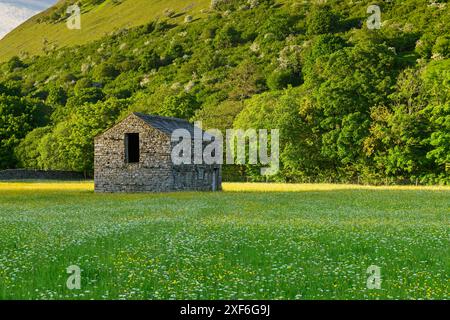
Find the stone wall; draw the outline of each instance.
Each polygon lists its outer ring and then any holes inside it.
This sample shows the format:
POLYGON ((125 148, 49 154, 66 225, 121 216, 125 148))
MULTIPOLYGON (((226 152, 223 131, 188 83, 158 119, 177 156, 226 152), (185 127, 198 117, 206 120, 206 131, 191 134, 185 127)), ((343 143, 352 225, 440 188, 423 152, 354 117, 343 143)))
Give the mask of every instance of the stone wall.
POLYGON ((219 166, 205 165, 181 165, 173 167, 174 175, 174 190, 181 191, 191 190, 200 191, 213 191, 213 175, 215 174, 214 169, 218 170, 217 180, 218 178, 218 190, 221 190, 221 172, 219 166))
POLYGON ((171 137, 160 131, 149 126, 135 115, 131 115, 120 123, 95 139, 95 159, 94 163, 95 177, 95 192, 161 192, 191 190, 202 191, 212 190, 212 176, 215 167, 219 172, 219 179, 221 179, 220 172, 220 167, 190 165, 174 166, 171 159, 171 137), (140 163, 125 163, 125 133, 139 133, 140 147, 140 163))
POLYGON ((0 171, 0 181, 27 180, 60 180, 64 181, 79 180, 84 180, 86 179, 83 173, 74 172, 66 171, 43 171, 39 170, 17 169, 12 169, 8 170, 0 171))

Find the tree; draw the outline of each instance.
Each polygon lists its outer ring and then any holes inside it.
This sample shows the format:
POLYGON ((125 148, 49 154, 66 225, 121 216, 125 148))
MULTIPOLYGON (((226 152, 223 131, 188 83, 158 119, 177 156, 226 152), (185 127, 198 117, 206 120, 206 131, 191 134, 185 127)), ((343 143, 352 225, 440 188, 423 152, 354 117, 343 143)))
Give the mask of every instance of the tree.
POLYGON ((442 171, 446 165, 450 163, 450 101, 444 105, 430 106, 424 111, 431 115, 430 120, 433 130, 430 137, 430 143, 433 148, 427 155, 429 159, 433 159, 440 168, 441 169, 436 171, 442 171))
POLYGON ((54 86, 50 88, 46 101, 47 104, 54 107, 61 106, 65 105, 67 101, 67 96, 66 91, 62 88, 58 86, 54 86))
POLYGON ((233 128, 233 123, 237 115, 242 111, 243 107, 243 101, 234 101, 226 100, 222 102, 217 104, 216 102, 210 103, 205 105, 200 109, 196 112, 195 119, 198 121, 202 121, 204 128, 218 129, 224 131, 233 128))
POLYGON ((450 60, 436 61, 429 65, 423 72, 422 78, 424 83, 423 86, 423 92, 428 96, 425 100, 428 104, 422 113, 429 118, 429 130, 431 133, 427 141, 431 146, 427 157, 434 162, 433 171, 441 177, 440 182, 444 182, 449 183, 449 175, 445 171, 446 164, 450 163, 450 73, 447 71, 450 70, 450 60))
POLYGON ((38 166, 45 169, 58 170, 68 170, 87 173, 93 173, 94 147, 94 137, 114 124, 121 110, 125 107, 125 102, 115 99, 111 99, 104 102, 98 102, 94 104, 87 103, 79 107, 64 120, 60 122, 54 127, 52 131, 42 136, 39 143, 38 150, 39 155, 38 166))
POLYGON ((328 59, 328 56, 342 49, 347 46, 345 40, 339 36, 331 34, 327 34, 325 35, 320 35, 314 38, 310 47, 305 51, 304 56, 304 61, 303 74, 305 78, 314 78, 315 74, 313 69, 315 64, 318 59, 328 59))
POLYGON ((370 129, 371 135, 365 140, 365 149, 368 155, 373 158, 375 166, 382 176, 409 179, 416 177, 428 178, 440 175, 443 181, 448 180, 445 174, 445 165, 449 162, 450 120, 450 110, 448 104, 450 100, 450 89, 448 85, 450 78, 442 71, 448 69, 449 63, 438 61, 423 69, 407 69, 401 73, 398 79, 395 93, 391 95, 391 107, 378 106, 372 109, 372 124, 370 129))
POLYGON ((21 68, 26 67, 26 66, 19 57, 15 56, 9 60, 7 64, 8 66, 9 71, 12 72, 16 70, 14 69, 21 68))
POLYGON ((265 88, 265 80, 261 71, 257 65, 250 60, 244 60, 232 71, 227 80, 223 85, 224 89, 229 93, 229 97, 233 100, 240 100, 248 98, 255 94, 262 92, 265 88))
POLYGON ((333 12, 331 7, 327 5, 320 5, 316 6, 313 6, 307 18, 307 35, 316 35, 323 34, 332 33, 336 31, 339 24, 339 19, 337 15, 333 12))
POLYGON ((272 74, 268 77, 267 82, 267 86, 272 90, 280 90, 286 88, 290 85, 294 86, 300 84, 301 80, 301 75, 297 74, 290 69, 277 69, 272 72, 272 74))
POLYGON ((434 46, 433 47, 432 52, 434 56, 438 56, 442 58, 450 58, 450 36, 446 35, 445 36, 441 36, 437 38, 434 46))
POLYGON ((152 70, 153 69, 158 69, 160 65, 161 61, 160 60, 160 56, 153 51, 149 51, 151 52, 146 52, 141 56, 140 61, 140 70, 144 72, 148 72, 152 70))
POLYGON ((103 90, 97 87, 90 87, 92 88, 87 88, 81 89, 77 92, 75 96, 70 97, 67 102, 67 105, 70 107, 75 108, 86 103, 96 103, 104 99, 104 95, 103 90))
POLYGON ((17 160, 14 153, 14 148, 19 144, 21 139, 30 131, 39 126, 44 124, 46 120, 46 110, 44 105, 38 101, 29 99, 12 96, 7 96, 3 94, 0 97, 0 169, 13 168, 17 166, 17 160))
POLYGON ((330 55, 327 59, 317 60, 314 70, 316 70, 314 77, 308 79, 308 87, 311 91, 310 97, 304 100, 305 106, 300 108, 306 108, 317 124, 322 136, 321 153, 336 164, 337 168, 344 168, 348 172, 356 170, 365 163, 363 148, 364 139, 369 135, 370 119, 370 111, 372 107, 385 104, 392 89, 394 79, 388 70, 392 70, 394 63, 394 54, 384 45, 370 44, 359 44, 352 48, 344 48, 330 55))
POLYGON ((399 104, 389 108, 380 106, 373 109, 371 114, 372 120, 372 124, 370 130, 371 135, 365 139, 365 148, 367 155, 371 157, 377 173, 382 177, 394 177, 402 179, 409 179, 415 176, 426 173, 430 168, 430 161, 425 158, 430 146, 425 142, 426 135, 429 135, 428 121, 419 108, 413 111, 404 104, 399 104))
POLYGON ((176 95, 170 95, 165 98, 159 113, 164 116, 180 118, 185 119, 189 119, 194 116, 195 112, 198 108, 199 104, 193 95, 185 92, 182 92, 176 95))
POLYGON ((106 80, 105 81, 111 80, 117 77, 120 73, 118 69, 112 64, 110 63, 103 63, 97 67, 94 71, 94 78, 100 81, 106 80))
POLYGON ((232 26, 227 24, 221 29, 217 32, 215 39, 215 44, 217 48, 221 49, 233 47, 239 43, 241 39, 241 36, 239 32, 232 26))
POLYGON ((74 90, 75 95, 81 95, 83 89, 91 88, 92 86, 92 80, 88 78, 82 78, 78 80, 75 85, 74 90))
POLYGON ((18 166, 23 168, 32 169, 44 169, 43 162, 39 150, 39 146, 43 137, 50 133, 52 129, 50 126, 36 128, 27 134, 26 136, 15 149, 15 154, 18 160, 18 166))

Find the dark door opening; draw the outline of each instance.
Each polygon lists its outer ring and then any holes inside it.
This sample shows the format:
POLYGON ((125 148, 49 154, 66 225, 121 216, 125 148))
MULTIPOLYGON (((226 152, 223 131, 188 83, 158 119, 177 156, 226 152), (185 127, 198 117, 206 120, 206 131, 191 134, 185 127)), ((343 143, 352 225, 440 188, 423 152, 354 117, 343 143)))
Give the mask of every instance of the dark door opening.
POLYGON ((126 163, 139 163, 140 161, 140 154, 139 137, 139 133, 128 133, 126 134, 125 135, 125 159, 126 163))
POLYGON ((220 182, 219 180, 220 178, 219 173, 219 169, 215 169, 217 168, 213 169, 212 182, 212 191, 214 192, 219 191, 219 186, 220 182))

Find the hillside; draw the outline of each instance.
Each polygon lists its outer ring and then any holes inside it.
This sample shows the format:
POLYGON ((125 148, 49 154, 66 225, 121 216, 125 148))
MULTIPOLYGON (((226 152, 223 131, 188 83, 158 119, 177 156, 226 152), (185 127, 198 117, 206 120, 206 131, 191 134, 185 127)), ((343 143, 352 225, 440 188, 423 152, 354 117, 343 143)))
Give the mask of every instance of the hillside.
MULTIPOLYGON (((109 0, 96 5, 87 0, 83 4, 83 35, 65 28, 57 7, 31 20, 0 42, 1 49, 13 56, 0 66, 0 169, 18 167, 89 172, 93 171, 93 137, 134 111, 203 121, 205 127, 222 129, 237 128, 276 128, 280 130, 280 174, 270 179, 289 182, 320 181, 382 183, 450 183, 450 12, 447 1, 410 0, 385 2, 381 6, 381 29, 369 29, 367 10, 372 1, 345 2, 334 0, 321 4, 317 1, 220 0, 210 9, 210 1, 198 2, 186 15, 182 9, 190 5, 191 1, 123 1, 118 5, 109 0), (25 53, 25 43, 35 43, 35 53, 42 49, 40 56, 25 53), (16 43, 16 49, 6 49, 8 41, 16 43), (37 44, 44 38, 49 39, 43 49, 37 44), (58 39, 58 46, 51 45, 50 38, 58 39), (209 9, 200 14, 201 4, 209 9), (162 14, 172 8, 173 14, 162 14)), ((257 168, 251 166, 227 167, 227 178, 263 180, 257 168)))
POLYGON ((181 21, 186 14, 199 16, 201 9, 208 8, 210 0, 97 0, 83 0, 82 13, 81 30, 71 30, 67 28, 65 20, 60 18, 46 21, 46 18, 52 19, 61 15, 72 1, 62 0, 53 7, 30 19, 7 35, 0 43, 0 62, 6 60, 19 53, 32 55, 44 53, 45 48, 63 47, 84 44, 100 38, 118 29, 135 27, 164 16, 164 10, 169 8, 175 11, 178 17, 174 20, 181 21), (90 3, 94 1, 102 3, 96 5, 90 3))

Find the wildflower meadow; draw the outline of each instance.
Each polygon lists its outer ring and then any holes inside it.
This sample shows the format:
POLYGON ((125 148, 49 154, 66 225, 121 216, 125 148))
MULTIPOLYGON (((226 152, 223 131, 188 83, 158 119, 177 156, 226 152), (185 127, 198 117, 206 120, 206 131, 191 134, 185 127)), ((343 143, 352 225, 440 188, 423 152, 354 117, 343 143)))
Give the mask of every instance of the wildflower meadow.
POLYGON ((449 247, 450 189, 446 187, 370 187, 319 185, 286 185, 224 184, 224 193, 116 194, 94 194, 92 183, 0 183, 0 299, 306 299, 449 299, 450 254, 449 247), (67 284, 71 275, 66 269, 72 265, 80 268, 80 288, 71 290, 67 284), (368 287, 370 276, 367 271, 371 265, 379 268, 379 288, 368 287))

